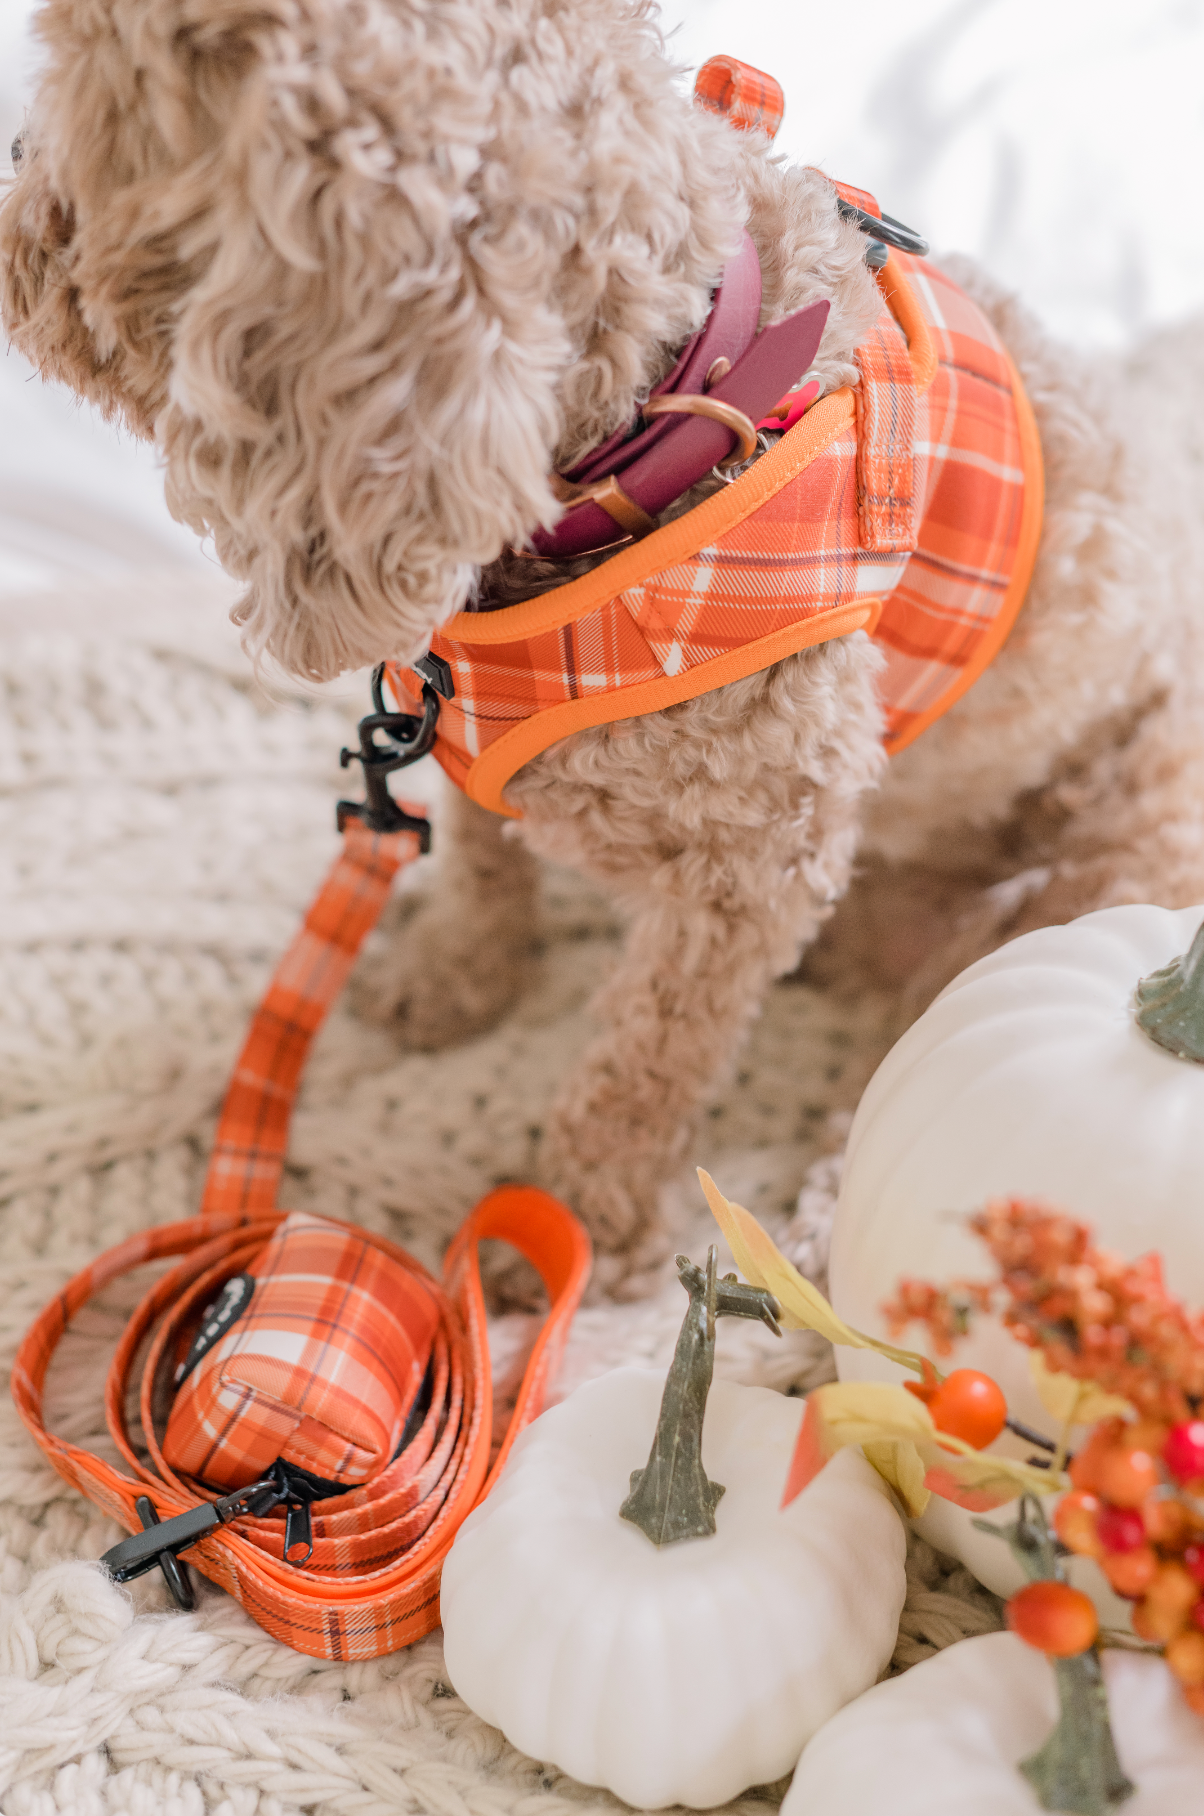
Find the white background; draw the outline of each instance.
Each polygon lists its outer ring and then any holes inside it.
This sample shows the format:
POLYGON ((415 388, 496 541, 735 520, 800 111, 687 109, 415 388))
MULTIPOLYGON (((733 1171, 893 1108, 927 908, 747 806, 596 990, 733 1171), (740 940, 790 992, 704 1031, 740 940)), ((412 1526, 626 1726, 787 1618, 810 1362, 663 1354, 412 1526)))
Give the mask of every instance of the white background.
MULTIPOLYGON (((667 0, 665 18, 676 56, 688 66, 725 51, 776 74, 787 94, 787 116, 777 143, 784 152, 876 193, 886 210, 924 232, 936 248, 969 250, 1025 295, 1056 333, 1103 349, 1120 345, 1204 306, 1204 0, 796 0, 667 0)), ((36 378, 11 354, 0 358, 0 598, 26 595, 88 571, 110 579, 130 569, 176 561, 195 568, 208 559, 166 513, 154 457, 36 378)), ((6 148, 21 119, 36 55, 29 31, 30 0, 0 0, 0 147, 6 148)))

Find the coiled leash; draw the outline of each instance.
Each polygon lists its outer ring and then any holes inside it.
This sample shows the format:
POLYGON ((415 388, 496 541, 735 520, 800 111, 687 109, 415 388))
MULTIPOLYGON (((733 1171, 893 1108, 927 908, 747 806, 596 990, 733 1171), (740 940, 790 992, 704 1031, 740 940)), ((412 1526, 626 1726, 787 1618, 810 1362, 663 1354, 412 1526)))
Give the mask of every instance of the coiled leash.
POLYGON ((517 1435, 540 1411, 591 1266, 590 1239, 563 1204, 532 1186, 501 1186, 480 1201, 452 1240, 439 1282, 397 1244, 353 1225, 276 1209, 294 1095, 310 1045, 383 908, 395 875, 429 847, 430 827, 419 807, 392 801, 385 778, 429 748, 445 676, 435 673, 419 716, 386 712, 377 673, 373 713, 360 724, 360 752, 369 800, 338 804, 343 847, 256 1011, 226 1094, 198 1216, 133 1235, 78 1273, 29 1328, 16 1358, 12 1393, 25 1424, 60 1474, 132 1533, 102 1560, 120 1582, 160 1566, 178 1603, 191 1606, 191 1589, 177 1553, 236 1598, 272 1636, 312 1657, 366 1659, 405 1647, 438 1625, 441 1566, 459 1525, 489 1491, 517 1435), (45 1428, 42 1397, 48 1368, 67 1326, 108 1283, 137 1267, 172 1260, 133 1313, 110 1364, 104 1398, 107 1427, 125 1465, 118 1468, 45 1428), (549 1312, 527 1365, 509 1425, 492 1466, 493 1404, 479 1245, 486 1238, 509 1242, 536 1267, 548 1292, 549 1312), (313 1255, 334 1257, 315 1284, 313 1255), (348 1405, 359 1419, 351 1438, 344 1431, 348 1405), (236 1481, 220 1492, 222 1469, 236 1481), (312 1303, 309 1328, 297 1318, 312 1303))

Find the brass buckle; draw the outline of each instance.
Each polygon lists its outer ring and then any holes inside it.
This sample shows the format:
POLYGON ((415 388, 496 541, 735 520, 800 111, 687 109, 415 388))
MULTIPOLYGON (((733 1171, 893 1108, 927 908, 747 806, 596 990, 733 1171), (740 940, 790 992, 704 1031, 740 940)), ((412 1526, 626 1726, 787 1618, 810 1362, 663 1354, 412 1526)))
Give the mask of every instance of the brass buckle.
POLYGON ((723 461, 716 463, 721 472, 749 460, 757 451, 757 433, 751 419, 741 410, 717 399, 697 394, 669 394, 650 398, 640 412, 645 419, 672 413, 692 414, 709 418, 723 425, 739 438, 739 447, 723 461))

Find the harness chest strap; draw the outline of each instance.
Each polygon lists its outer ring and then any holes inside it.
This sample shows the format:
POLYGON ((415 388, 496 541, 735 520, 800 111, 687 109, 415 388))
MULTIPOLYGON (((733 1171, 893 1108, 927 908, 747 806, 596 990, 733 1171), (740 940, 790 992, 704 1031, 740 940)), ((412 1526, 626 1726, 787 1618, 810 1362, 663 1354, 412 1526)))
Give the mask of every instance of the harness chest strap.
POLYGON ((168 1466, 161 1449, 162 1410, 155 1398, 182 1331, 227 1279, 253 1265, 288 1214, 275 1208, 293 1096, 310 1044, 387 898, 392 878, 420 852, 416 831, 379 834, 351 820, 339 857, 276 972, 248 1033, 223 1108, 199 1216, 135 1235, 78 1273, 30 1327, 16 1356, 12 1390, 21 1418, 59 1473, 134 1534, 147 1525, 144 1511, 164 1522, 189 1515, 197 1532, 187 1559, 237 1598, 269 1633, 303 1653, 333 1659, 370 1658, 409 1644, 439 1624, 438 1587, 443 1560, 461 1522, 490 1489, 516 1436, 539 1412, 590 1269, 590 1244, 582 1226, 560 1202, 532 1187, 504 1186, 489 1194, 467 1218, 447 1251, 441 1283, 388 1239, 360 1229, 355 1234, 391 1258, 431 1300, 436 1330, 430 1366, 430 1405, 418 1430, 382 1476, 314 1514, 312 1556, 303 1571, 286 1563, 284 1518, 258 1516, 235 1495, 204 1494, 168 1466), (174 1262, 141 1300, 114 1354, 105 1386, 105 1418, 124 1465, 118 1468, 45 1428, 43 1404, 47 1368, 68 1325, 108 1282, 152 1261, 174 1262), (479 1244, 488 1238, 510 1242, 537 1268, 551 1308, 531 1356, 499 1451, 492 1461, 493 1407, 479 1244), (138 1393, 144 1452, 135 1445, 126 1410, 135 1368, 149 1340, 138 1393))

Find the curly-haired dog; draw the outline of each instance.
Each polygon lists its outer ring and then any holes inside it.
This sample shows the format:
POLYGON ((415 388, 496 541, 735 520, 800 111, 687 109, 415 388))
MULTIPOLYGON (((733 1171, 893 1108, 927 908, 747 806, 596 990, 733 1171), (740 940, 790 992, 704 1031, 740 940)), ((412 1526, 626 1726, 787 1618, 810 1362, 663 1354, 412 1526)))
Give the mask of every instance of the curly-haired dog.
MULTIPOLYGON (((523 566, 509 551, 559 519, 552 479, 629 422, 708 316, 712 292, 746 225, 761 261, 763 325, 824 298, 831 309, 813 373, 826 397, 862 379, 856 354, 882 312, 862 233, 822 175, 775 161, 767 143, 690 104, 665 58, 650 0, 45 0, 38 25, 48 58, 0 222, 4 322, 15 344, 41 369, 156 441, 174 514, 214 539, 222 564, 247 584, 238 613, 249 648, 313 677, 426 650, 434 628, 483 592, 494 605, 590 565, 523 566)), ((615 894, 631 921, 624 956, 596 1004, 602 1030, 563 1089, 550 1129, 547 1172, 589 1218, 616 1285, 656 1258, 656 1194, 773 979, 791 970, 847 888, 858 847, 865 870, 820 956, 923 972, 916 999, 964 962, 1021 929, 1127 899, 1182 904, 1204 898, 1204 668, 1197 648, 1204 547, 1204 334, 1165 334, 1127 360, 1086 359, 1050 344, 1019 305, 966 265, 956 274, 1012 352, 1038 421, 1046 469, 1045 531, 1022 614, 989 672, 902 756, 884 759, 879 647, 862 631, 831 639, 678 705, 575 732, 526 764, 508 785, 522 837, 464 796, 452 795, 435 891, 399 931, 360 996, 418 1048, 459 1040, 489 1024, 520 989, 534 923, 532 851, 576 865, 615 894)))

